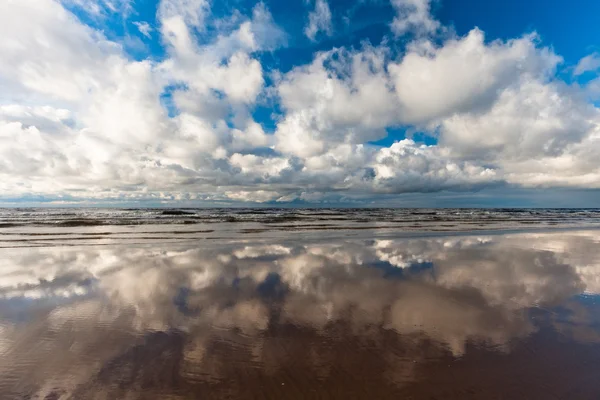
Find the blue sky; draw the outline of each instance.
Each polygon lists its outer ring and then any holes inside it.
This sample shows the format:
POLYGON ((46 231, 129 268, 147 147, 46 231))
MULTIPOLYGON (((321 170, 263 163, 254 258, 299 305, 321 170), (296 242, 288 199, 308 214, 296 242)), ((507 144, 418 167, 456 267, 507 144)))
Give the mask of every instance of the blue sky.
MULTIPOLYGON (((592 0, 579 0, 575 7, 566 7, 563 0, 533 0, 524 2, 517 0, 495 1, 461 0, 441 0, 432 2, 432 11, 442 24, 454 30, 459 35, 465 35, 476 26, 485 32, 487 41, 506 40, 531 32, 538 33, 543 44, 556 50, 565 60, 560 72, 568 81, 573 79, 569 71, 580 59, 593 52, 599 50, 600 34, 595 16, 600 10, 600 4, 592 0)), ((310 8, 310 3, 305 0, 286 1, 263 0, 273 17, 286 33, 286 46, 257 55, 265 68, 285 72, 299 65, 310 63, 315 52, 326 51, 334 47, 360 48, 366 40, 375 46, 390 37, 389 16, 394 14, 394 8, 388 0, 334 0, 328 2, 332 15, 333 34, 316 41, 311 40, 303 34, 306 22, 304 17, 310 8)), ((129 13, 109 13, 102 19, 92 18, 78 6, 70 6, 71 10, 85 23, 105 32, 107 36, 123 43, 130 57, 137 59, 147 59, 162 60, 167 56, 163 42, 157 32, 159 23, 157 16, 160 0, 133 0, 129 13), (149 38, 141 33, 135 24, 140 22, 147 22, 153 30, 149 38)), ((409 126, 389 127, 387 137, 372 143, 387 146, 408 136, 427 145, 437 143, 436 137, 409 126)), ((236 12, 251 16, 256 0, 227 0, 212 3, 213 18, 227 18, 236 12)), ((253 116, 271 132, 276 128, 272 116, 281 112, 275 103, 258 104, 253 111, 253 116)), ((199 36, 203 40, 209 42, 217 32, 209 28, 206 34, 199 36)), ((165 90, 165 107, 170 107, 169 96, 170 90, 165 90)), ((584 82, 591 78, 587 74, 574 80, 584 82)), ((404 50, 401 44, 392 48, 399 53, 404 50)))
POLYGON ((311 205, 594 206, 599 198, 600 172, 595 162, 600 153, 600 78, 599 31, 595 20, 600 4, 591 0, 565 1, 387 0, 311 0, 283 1, 227 0, 25 0, 4 3, 0 47, 0 137, 4 144, 0 201, 4 204, 61 204, 311 205))
MULTIPOLYGON (((486 33, 486 40, 509 39, 534 31, 538 33, 544 45, 553 47, 564 59, 567 65, 575 65, 581 58, 600 49, 600 31, 597 26, 597 16, 600 11, 600 4, 593 0, 578 0, 567 3, 562 0, 532 0, 526 1, 514 0, 492 1, 464 0, 438 0, 432 4, 432 10, 443 25, 454 28, 458 35, 464 35, 477 26, 486 33)), ((272 53, 263 55, 266 62, 284 71, 294 66, 310 62, 315 51, 323 51, 338 46, 360 46, 362 41, 367 40, 374 44, 380 43, 382 39, 390 34, 388 25, 394 12, 393 6, 387 0, 333 0, 329 2, 335 31, 333 37, 314 42, 303 36, 306 14, 310 7, 305 0, 292 0, 284 2, 276 0, 264 0, 275 21, 288 33, 289 46, 278 49, 272 53)), ((72 11, 85 23, 104 31, 109 38, 124 41, 129 34, 144 43, 145 49, 129 48, 130 56, 136 58, 152 57, 159 60, 165 56, 165 50, 156 31, 148 38, 141 34, 133 22, 146 21, 155 29, 159 23, 156 16, 159 0, 134 0, 132 4, 132 9, 126 17, 120 12, 108 13, 106 18, 99 19, 91 17, 79 7, 67 4, 68 8, 72 11)), ((226 18, 236 11, 249 16, 257 1, 251 0, 227 0, 212 3, 214 17, 226 18)))

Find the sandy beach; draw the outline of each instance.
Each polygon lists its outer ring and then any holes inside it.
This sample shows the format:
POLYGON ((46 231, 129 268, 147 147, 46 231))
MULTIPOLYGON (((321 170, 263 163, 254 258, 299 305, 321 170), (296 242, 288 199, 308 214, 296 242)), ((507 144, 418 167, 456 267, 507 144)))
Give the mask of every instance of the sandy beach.
POLYGON ((265 230, 245 234, 237 223, 170 224, 107 225, 78 227, 26 225, 1 229, 0 276, 0 398, 71 399, 365 399, 369 398, 454 399, 534 398, 593 399, 600 395, 596 382, 600 377, 600 229, 503 229, 482 232, 396 231, 353 229, 326 231, 267 231, 268 223, 250 221, 265 230))

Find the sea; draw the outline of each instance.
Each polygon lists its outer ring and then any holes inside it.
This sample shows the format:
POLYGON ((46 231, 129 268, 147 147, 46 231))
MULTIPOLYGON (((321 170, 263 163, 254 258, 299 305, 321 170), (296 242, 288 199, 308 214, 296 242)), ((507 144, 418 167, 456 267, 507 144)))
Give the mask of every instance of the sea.
POLYGON ((129 243, 145 243, 153 241, 179 241, 211 238, 221 240, 234 239, 241 235, 247 237, 277 237, 286 232, 296 232, 297 237, 308 238, 317 234, 328 237, 347 236, 389 236, 394 237, 419 233, 487 231, 515 229, 542 229, 555 228, 600 227, 600 209, 389 209, 385 208, 363 209, 326 209, 253 208, 117 209, 87 208, 0 208, 0 247, 49 245, 56 244, 113 243, 117 241, 129 243))

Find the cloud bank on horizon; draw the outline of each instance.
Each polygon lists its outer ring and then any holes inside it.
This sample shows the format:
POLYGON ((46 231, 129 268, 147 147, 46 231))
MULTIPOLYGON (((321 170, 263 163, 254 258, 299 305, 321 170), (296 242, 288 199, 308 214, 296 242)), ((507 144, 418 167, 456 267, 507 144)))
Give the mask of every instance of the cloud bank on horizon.
POLYGON ((140 0, 8 0, 0 2, 0 201, 37 197, 56 201, 189 202, 200 204, 231 202, 287 203, 370 202, 409 193, 470 192, 494 187, 600 189, 600 111, 598 107, 600 55, 592 53, 570 66, 534 32, 510 39, 489 39, 478 27, 463 35, 438 20, 431 0, 389 0, 391 11, 380 43, 363 40, 343 46, 333 45, 335 37, 361 19, 361 13, 346 12, 341 19, 328 0, 299 1, 305 14, 296 16, 296 25, 278 21, 266 1, 226 10, 210 0, 161 0, 151 6, 140 0), (288 59, 298 48, 311 49, 309 59, 288 59), (576 78, 588 74, 595 75, 581 84, 576 78))

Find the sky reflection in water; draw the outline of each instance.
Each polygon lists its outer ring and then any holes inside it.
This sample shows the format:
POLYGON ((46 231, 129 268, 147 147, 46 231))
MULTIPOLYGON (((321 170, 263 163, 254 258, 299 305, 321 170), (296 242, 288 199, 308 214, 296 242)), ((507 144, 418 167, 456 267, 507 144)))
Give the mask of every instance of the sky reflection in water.
POLYGON ((589 230, 480 236, 429 237, 393 240, 352 240, 323 243, 318 241, 245 242, 137 247, 56 247, 1 250, 0 260, 0 398, 41 398, 192 398, 196 396, 250 398, 258 393, 267 398, 345 398, 409 396, 422 399, 428 396, 484 398, 496 392, 519 397, 544 391, 582 398, 595 395, 593 382, 598 376, 599 353, 600 233, 589 230))

